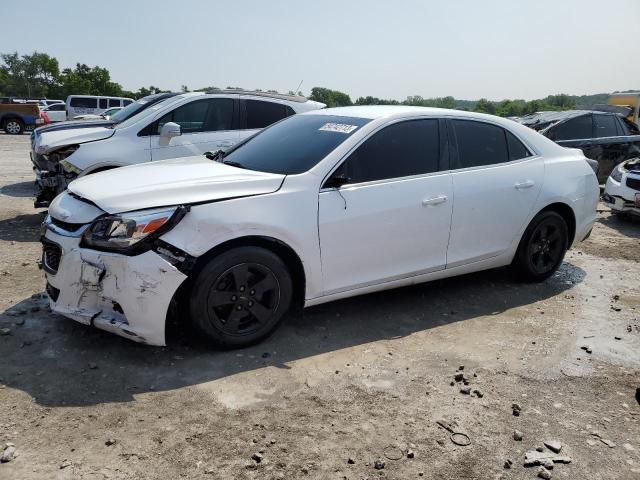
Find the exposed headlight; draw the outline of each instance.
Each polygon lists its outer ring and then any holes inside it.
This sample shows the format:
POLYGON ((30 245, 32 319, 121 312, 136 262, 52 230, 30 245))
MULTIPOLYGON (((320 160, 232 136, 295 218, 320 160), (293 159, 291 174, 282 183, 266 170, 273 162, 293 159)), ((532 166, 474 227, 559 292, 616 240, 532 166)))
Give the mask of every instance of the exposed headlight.
POLYGON ((59 165, 68 173, 73 173, 78 175, 83 171, 69 162, 65 160, 59 161, 59 165))
POLYGON ((188 210, 184 205, 125 213, 118 215, 109 215, 98 218, 92 223, 83 236, 82 246, 103 250, 115 251, 132 254, 146 250, 150 246, 148 241, 158 237, 173 228, 184 216, 188 210))
POLYGON ((623 174, 627 171, 623 168, 623 164, 621 164, 616 167, 615 167, 610 175, 610 177, 614 180, 619 183, 623 180, 622 179, 623 174))

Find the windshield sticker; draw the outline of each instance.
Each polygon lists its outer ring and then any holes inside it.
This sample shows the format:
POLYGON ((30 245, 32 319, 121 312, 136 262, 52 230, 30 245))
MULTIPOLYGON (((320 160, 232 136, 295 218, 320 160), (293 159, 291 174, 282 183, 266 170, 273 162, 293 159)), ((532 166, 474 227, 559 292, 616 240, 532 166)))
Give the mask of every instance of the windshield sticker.
POLYGON ((337 132, 341 133, 348 134, 352 132, 358 128, 358 126, 354 125, 334 123, 327 123, 320 127, 318 131, 326 131, 337 132))

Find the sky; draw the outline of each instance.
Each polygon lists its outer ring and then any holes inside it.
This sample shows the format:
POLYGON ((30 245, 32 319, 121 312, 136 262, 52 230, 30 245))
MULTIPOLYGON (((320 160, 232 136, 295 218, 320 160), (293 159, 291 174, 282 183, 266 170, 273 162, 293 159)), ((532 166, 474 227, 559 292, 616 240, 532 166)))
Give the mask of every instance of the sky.
POLYGON ((0 9, 0 53, 40 51, 57 57, 62 69, 78 62, 106 67, 114 80, 130 91, 149 84, 174 91, 185 85, 193 89, 207 86, 273 89, 283 92, 295 89, 302 80, 301 90, 308 95, 312 87, 321 86, 346 92, 354 99, 365 95, 402 100, 411 94, 430 98, 450 95, 462 99, 541 98, 555 93, 588 94, 640 88, 640 62, 636 51, 640 16, 640 0, 376 0, 270 1, 248 0, 205 1, 193 0, 111 0, 104 2, 81 0, 0 1, 0 9))

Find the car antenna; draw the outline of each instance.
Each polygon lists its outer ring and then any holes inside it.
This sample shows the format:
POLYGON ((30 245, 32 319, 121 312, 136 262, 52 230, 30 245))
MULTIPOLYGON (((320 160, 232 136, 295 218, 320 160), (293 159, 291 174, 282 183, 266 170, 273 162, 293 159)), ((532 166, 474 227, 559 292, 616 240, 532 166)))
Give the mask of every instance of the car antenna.
POLYGON ((297 92, 301 91, 300 90, 301 85, 302 85, 304 80, 301 80, 298 86, 294 91, 294 95, 297 95, 297 92))

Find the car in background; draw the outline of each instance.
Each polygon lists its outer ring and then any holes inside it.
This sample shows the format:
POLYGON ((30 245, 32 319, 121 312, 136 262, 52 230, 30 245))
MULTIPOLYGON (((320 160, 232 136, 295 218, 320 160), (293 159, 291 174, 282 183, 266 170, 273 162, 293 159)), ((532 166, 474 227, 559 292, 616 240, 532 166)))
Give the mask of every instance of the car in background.
POLYGON ((63 103, 52 103, 52 104, 42 109, 42 111, 48 118, 51 123, 60 122, 66 121, 66 105, 63 103))
POLYGON ((8 134, 18 135, 23 133, 45 123, 40 111, 38 104, 30 103, 0 103, 0 127, 8 134))
POLYGON ((113 107, 106 110, 100 114, 86 114, 77 116, 72 119, 75 120, 83 120, 81 121, 90 120, 94 120, 105 119, 107 120, 113 115, 125 107, 113 107))
POLYGON ((69 95, 65 103, 67 107, 67 119, 71 120, 80 115, 89 114, 100 114, 109 108, 116 107, 123 107, 133 103, 134 99, 123 97, 93 96, 91 95, 69 95))
POLYGON ((611 209, 612 213, 616 214, 640 216, 640 158, 636 158, 631 160, 623 162, 614 169, 607 181, 602 199, 611 209))
POLYGON ((589 110, 572 110, 568 111, 550 111, 538 112, 515 120, 535 130, 564 147, 581 149, 587 158, 598 161, 598 170, 597 175, 600 183, 604 183, 614 167, 623 161, 638 156, 640 152, 640 128, 636 124, 621 116, 614 113, 589 110))
POLYGON ((145 344, 165 345, 165 326, 171 304, 214 346, 238 348, 252 344, 272 333, 291 306, 310 306, 348 297, 512 264, 523 280, 539 282, 552 276, 561 264, 567 249, 588 237, 596 217, 599 189, 594 173, 579 150, 563 148, 530 129, 506 119, 471 112, 406 106, 364 106, 308 111, 273 124, 224 154, 194 156, 130 166, 79 178, 51 204, 44 226, 42 262, 53 312, 145 344))
MULTIPOLYGON (((77 177, 122 166, 159 160, 202 154, 208 151, 226 150, 271 124, 297 113, 323 108, 324 104, 308 100, 304 97, 232 90, 208 94, 201 92, 182 93, 165 99, 119 123, 99 125, 79 130, 45 130, 37 135, 32 143, 31 157, 35 164, 36 179, 41 188, 35 203, 36 207, 46 206, 57 195, 66 189, 67 184, 77 177)), ((126 107, 113 118, 124 112, 126 107)))

